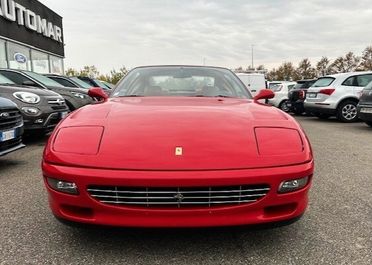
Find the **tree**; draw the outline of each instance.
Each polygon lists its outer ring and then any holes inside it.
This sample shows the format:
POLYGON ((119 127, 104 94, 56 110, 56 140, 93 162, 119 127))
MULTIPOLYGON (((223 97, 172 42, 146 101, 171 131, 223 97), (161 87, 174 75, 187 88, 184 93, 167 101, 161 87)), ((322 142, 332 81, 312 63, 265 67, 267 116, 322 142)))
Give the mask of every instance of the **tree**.
POLYGON ((120 71, 117 71, 114 69, 110 71, 110 81, 107 81, 113 84, 115 84, 123 77, 128 73, 128 71, 125 66, 123 66, 118 70, 120 71))
POLYGON ((66 75, 69 76, 77 76, 79 75, 79 71, 76 70, 72 68, 68 68, 65 72, 66 75))
POLYGON ((291 81, 299 79, 299 75, 291 62, 284 62, 278 69, 276 72, 276 80, 287 81, 291 81))
POLYGON ((346 68, 344 64, 344 60, 343 57, 340 57, 336 58, 332 64, 331 63, 330 69, 332 73, 341 73, 346 72, 346 68))
POLYGON ((99 72, 96 67, 97 66, 91 65, 93 66, 84 66, 82 70, 81 69, 79 75, 82 76, 84 76, 92 78, 97 78, 99 76, 99 72))
POLYGON ((368 46, 363 52, 361 59, 361 62, 359 68, 361 70, 368 71, 372 71, 372 46, 368 46))
POLYGON ((306 58, 301 61, 300 62, 298 67, 296 71, 300 78, 301 79, 311 79, 315 77, 316 76, 316 72, 314 68, 311 65, 310 59, 306 58))
POLYGON ((324 55, 316 65, 317 75, 320 76, 324 76, 331 73, 330 64, 330 62, 328 58, 326 57, 324 55))
POLYGON ((360 61, 360 57, 353 54, 353 52, 349 52, 345 55, 344 59, 344 63, 346 71, 347 72, 355 71, 356 70, 358 66, 360 61))

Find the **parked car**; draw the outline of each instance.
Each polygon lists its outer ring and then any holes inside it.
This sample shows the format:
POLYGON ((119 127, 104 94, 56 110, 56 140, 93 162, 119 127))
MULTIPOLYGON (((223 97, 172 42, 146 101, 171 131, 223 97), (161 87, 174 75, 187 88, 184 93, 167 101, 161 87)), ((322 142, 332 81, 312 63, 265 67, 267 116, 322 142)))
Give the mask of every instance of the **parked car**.
POLYGON ((268 104, 269 104, 281 109, 283 111, 288 112, 289 110, 288 105, 287 107, 288 97, 288 92, 294 87, 296 83, 294 82, 281 81, 280 83, 270 83, 269 85, 269 89, 271 89, 274 93, 275 94, 274 98, 268 100, 268 104))
POLYGON ((23 125, 22 116, 16 105, 11 101, 7 99, 0 97, 0 157, 6 154, 17 150, 26 146, 22 143, 23 125))
POLYGON ((65 87, 81 88, 88 89, 92 88, 92 86, 76 77, 72 77, 60 75, 52 74, 46 74, 43 76, 45 76, 55 81, 61 85, 65 87))
POLYGON ((339 121, 346 122, 354 122, 358 120, 357 110, 357 106, 361 92, 366 85, 372 80, 372 72, 351 72, 325 76, 320 78, 308 89, 304 105, 306 111, 312 113, 322 119, 326 119, 332 116, 336 116, 339 121))
MULTIPOLYGON (((46 74, 44 75, 51 79, 66 87, 70 87, 81 88, 88 90, 93 86, 85 82, 77 77, 71 77, 59 75, 51 74, 46 74)), ((105 90, 106 94, 109 95, 111 90, 107 89, 105 90)))
POLYGON ((54 131, 44 150, 42 169, 51 209, 59 220, 89 224, 147 227, 195 227, 237 225, 293 221, 299 219, 306 209, 314 168, 312 151, 306 135, 294 118, 269 105, 257 103, 258 100, 272 98, 275 94, 266 88, 253 98, 245 86, 234 73, 225 68, 188 66, 153 66, 134 68, 118 84, 109 98, 100 88, 92 88, 89 93, 93 97, 102 99, 98 103, 88 106, 63 120, 54 131))
POLYGON ((77 76, 77 78, 83 81, 88 84, 92 87, 100 87, 104 90, 106 91, 111 89, 110 87, 105 84, 105 83, 100 80, 93 78, 82 76, 77 76))
POLYGON ((239 78, 244 84, 248 89, 252 95, 253 96, 257 95, 262 89, 266 89, 267 88, 266 81, 264 74, 254 73, 238 73, 236 74, 239 78))
POLYGON ((51 90, 59 94, 64 98, 67 105, 71 111, 72 111, 81 107, 89 104, 93 102, 92 98, 88 96, 86 89, 77 88, 65 87, 54 81, 42 75, 32 72, 23 70, 7 69, 0 69, 0 74, 6 77, 15 83, 19 85, 23 85, 36 87, 51 90))
POLYGON ((298 80, 294 87, 288 92, 288 97, 287 106, 290 112, 292 112, 296 114, 301 114, 305 112, 304 103, 304 102, 308 88, 312 86, 315 83, 316 79, 309 79, 307 80, 298 80))
POLYGON ((359 101, 358 108, 358 117, 362 120, 368 125, 372 127, 372 82, 370 82, 363 90, 362 94, 359 101))
POLYGON ((23 116, 24 128, 27 132, 36 132, 45 133, 52 130, 57 125, 59 121, 67 115, 69 110, 62 96, 54 92, 49 90, 17 85, 12 81, 0 74, 0 96, 8 99, 12 101, 17 105, 23 116))

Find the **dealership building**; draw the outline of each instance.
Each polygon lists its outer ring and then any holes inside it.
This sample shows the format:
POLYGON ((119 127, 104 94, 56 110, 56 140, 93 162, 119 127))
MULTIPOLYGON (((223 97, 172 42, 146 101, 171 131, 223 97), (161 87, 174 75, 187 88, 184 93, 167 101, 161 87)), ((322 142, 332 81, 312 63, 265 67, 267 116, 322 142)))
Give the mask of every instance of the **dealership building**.
POLYGON ((28 70, 40 73, 50 73, 63 74, 64 70, 64 45, 63 36, 62 17, 41 3, 36 0, 0 0, 0 68, 8 68, 28 70))

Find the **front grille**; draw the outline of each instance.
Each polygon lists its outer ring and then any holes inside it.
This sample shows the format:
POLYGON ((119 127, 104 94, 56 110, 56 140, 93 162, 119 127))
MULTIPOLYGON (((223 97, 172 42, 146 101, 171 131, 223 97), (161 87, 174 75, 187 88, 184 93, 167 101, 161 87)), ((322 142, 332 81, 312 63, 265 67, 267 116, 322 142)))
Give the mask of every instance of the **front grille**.
POLYGON ((11 129, 16 127, 21 126, 23 121, 22 116, 19 110, 16 110, 12 109, 14 110, 0 110, 0 130, 2 130, 11 129))
POLYGON ((67 106, 64 99, 58 98, 51 98, 48 100, 48 104, 52 106, 50 107, 54 110, 63 110, 67 109, 67 106))
POLYGON ((269 185, 260 185, 225 186, 219 187, 192 187, 158 188, 106 186, 89 186, 87 190, 91 197, 105 204, 128 206, 147 207, 145 208, 156 207, 173 207, 177 208, 190 207, 209 207, 229 205, 235 205, 252 203, 264 197, 270 190, 269 185))

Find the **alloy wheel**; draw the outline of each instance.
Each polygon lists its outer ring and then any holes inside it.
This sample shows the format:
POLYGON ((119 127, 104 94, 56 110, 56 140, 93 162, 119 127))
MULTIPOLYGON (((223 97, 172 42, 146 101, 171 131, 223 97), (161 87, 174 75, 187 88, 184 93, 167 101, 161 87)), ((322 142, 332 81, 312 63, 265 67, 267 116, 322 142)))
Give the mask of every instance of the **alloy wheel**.
POLYGON ((351 120, 355 119, 355 118, 357 115, 357 109, 355 105, 351 104, 346 104, 342 109, 342 115, 345 119, 350 121, 351 120))

